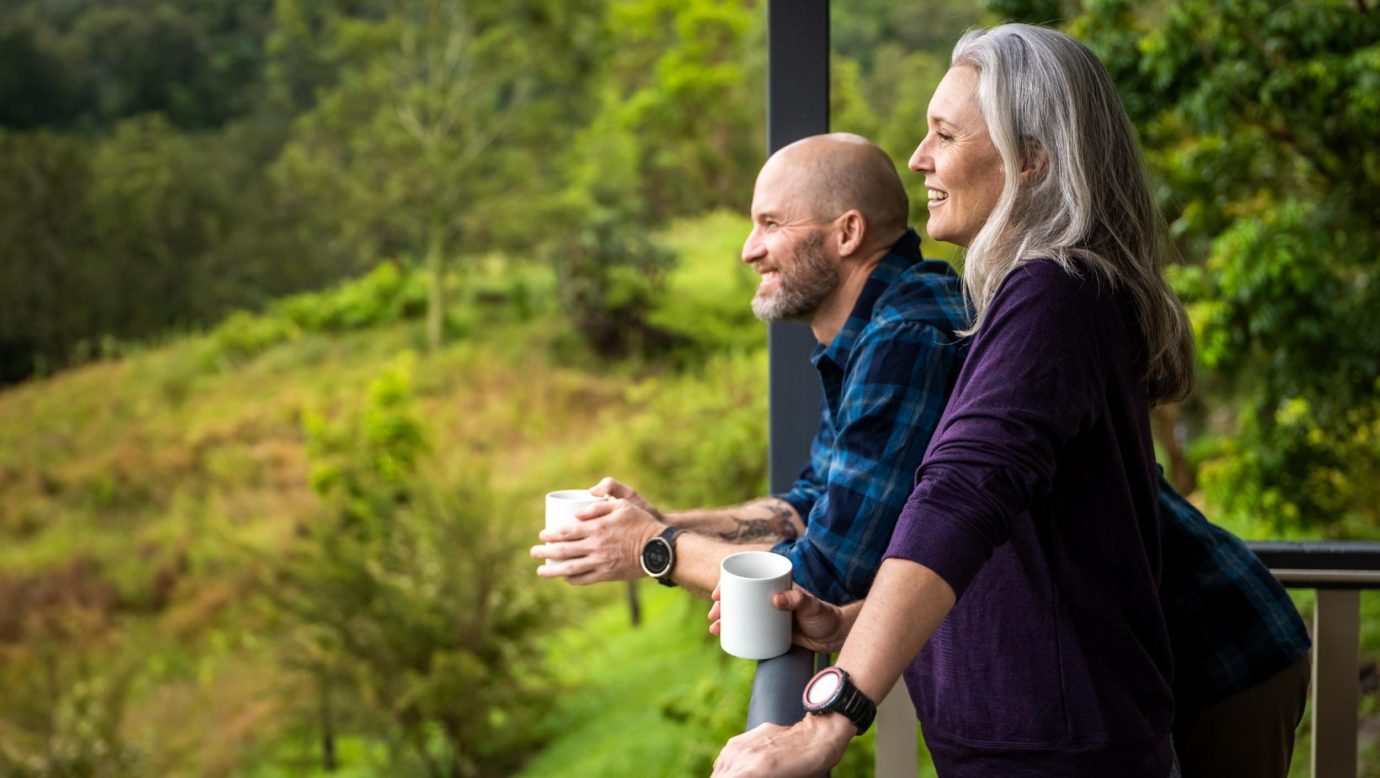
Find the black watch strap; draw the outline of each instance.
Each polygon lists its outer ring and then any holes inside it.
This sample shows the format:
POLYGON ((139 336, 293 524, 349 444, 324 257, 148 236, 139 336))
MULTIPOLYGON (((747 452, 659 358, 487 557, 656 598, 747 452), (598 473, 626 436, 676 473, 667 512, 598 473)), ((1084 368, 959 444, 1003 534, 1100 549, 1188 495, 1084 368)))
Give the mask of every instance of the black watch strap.
POLYGON ((806 685, 803 697, 803 707, 809 713, 819 715, 831 712, 841 713, 854 724, 858 735, 862 735, 872 724, 876 715, 876 704, 853 685, 846 671, 836 666, 830 666, 818 672, 806 685), (835 684, 833 691, 820 699, 821 691, 816 687, 816 683, 835 684))
POLYGON ((670 577, 676 561, 676 538, 684 529, 672 525, 647 542, 642 549, 640 562, 645 572, 663 585, 673 587, 677 584, 670 577))

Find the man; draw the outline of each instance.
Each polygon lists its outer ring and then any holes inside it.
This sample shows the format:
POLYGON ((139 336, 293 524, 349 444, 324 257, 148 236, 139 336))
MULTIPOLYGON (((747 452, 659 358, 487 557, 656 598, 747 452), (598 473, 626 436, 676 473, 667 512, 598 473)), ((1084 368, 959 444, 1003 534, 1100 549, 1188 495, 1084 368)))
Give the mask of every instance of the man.
MULTIPOLYGON (((731 508, 662 514, 627 485, 605 478, 592 491, 619 499, 588 509, 578 525, 543 532, 531 556, 555 561, 537 574, 581 584, 650 576, 704 595, 714 588, 722 558, 747 548, 770 549, 792 558, 795 582, 825 600, 841 604, 865 597, 964 356, 965 343, 954 333, 968 323, 959 280, 945 264, 921 259, 918 235, 906 228, 907 198, 893 165, 881 150, 858 136, 835 134, 804 139, 772 155, 759 174, 752 204, 753 225, 741 257, 763 276, 752 303, 758 318, 806 320, 819 343, 811 357, 820 377, 825 397, 809 463, 791 491, 731 508)), ((1177 666, 1175 691, 1179 706, 1175 736, 1185 775, 1286 775, 1308 678, 1308 637, 1283 588, 1237 538, 1213 526, 1161 480, 1160 510, 1164 527, 1162 600, 1177 666)))
MULTIPOLYGON (((761 319, 807 321, 820 344, 812 357, 824 387, 825 403, 809 466, 790 492, 727 509, 683 512, 664 517, 670 525, 693 531, 674 538, 674 563, 661 578, 706 596, 717 583, 721 559, 749 548, 772 549, 791 557, 796 582, 832 602, 848 602, 865 596, 962 361, 961 337, 954 334, 967 320, 958 278, 946 264, 921 259, 918 234, 907 229, 908 199, 894 166, 878 147, 856 136, 832 135, 807 139, 781 150, 766 163, 757 179, 752 206, 753 228, 744 245, 742 259, 763 276, 751 305, 761 319)), ((533 556, 561 561, 541 570, 544 577, 562 576, 577 584, 641 577, 641 549, 666 529, 653 510, 627 487, 608 478, 593 489, 626 501, 598 507, 577 529, 581 540, 536 548, 533 556)), ((572 540, 576 535, 542 535, 542 540, 572 540)))

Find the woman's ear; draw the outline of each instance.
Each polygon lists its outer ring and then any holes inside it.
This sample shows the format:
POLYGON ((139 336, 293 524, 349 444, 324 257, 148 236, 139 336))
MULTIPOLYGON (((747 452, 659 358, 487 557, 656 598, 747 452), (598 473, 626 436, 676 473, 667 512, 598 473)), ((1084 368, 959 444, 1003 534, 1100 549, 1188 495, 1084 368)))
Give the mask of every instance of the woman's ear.
POLYGON ((1048 160, 1044 148, 1037 143, 1031 141, 1023 144, 1022 155, 1022 167, 1020 173, 1020 180, 1024 185, 1043 178, 1048 166, 1048 160))

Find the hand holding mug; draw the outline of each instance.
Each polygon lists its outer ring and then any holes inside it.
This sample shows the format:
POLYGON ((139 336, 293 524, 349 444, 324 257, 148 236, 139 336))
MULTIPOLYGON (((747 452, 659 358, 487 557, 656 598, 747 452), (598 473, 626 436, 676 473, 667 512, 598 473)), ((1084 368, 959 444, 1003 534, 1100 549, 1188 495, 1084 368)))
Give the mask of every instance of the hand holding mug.
MULTIPOLYGON (((793 613, 791 642, 814 651, 836 651, 841 648, 851 626, 851 620, 846 617, 842 608, 821 600, 795 583, 791 589, 775 593, 771 601, 776 608, 793 613)), ((707 618, 712 622, 709 628, 711 634, 719 635, 721 631, 720 589, 716 587, 712 595, 713 604, 707 618)))

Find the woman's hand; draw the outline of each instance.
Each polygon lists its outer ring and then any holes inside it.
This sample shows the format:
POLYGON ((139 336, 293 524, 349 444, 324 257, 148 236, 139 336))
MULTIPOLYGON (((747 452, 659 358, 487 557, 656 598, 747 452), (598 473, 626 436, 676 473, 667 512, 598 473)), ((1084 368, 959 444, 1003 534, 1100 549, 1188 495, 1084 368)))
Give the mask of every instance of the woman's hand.
POLYGON ((767 723, 730 739, 715 761, 713 778, 813 778, 824 773, 839 762, 849 741, 857 733, 854 724, 838 712, 822 715, 807 715, 803 720, 789 728, 767 723))
MULTIPOLYGON (((847 609, 824 602, 796 584, 789 590, 778 592, 773 596, 773 604, 779 609, 793 612, 792 642, 813 651, 837 651, 842 645, 852 625, 858 609, 851 607, 847 609)), ((713 602, 707 618, 712 622, 708 630, 717 636, 720 631, 720 591, 717 586, 711 595, 713 602)))

